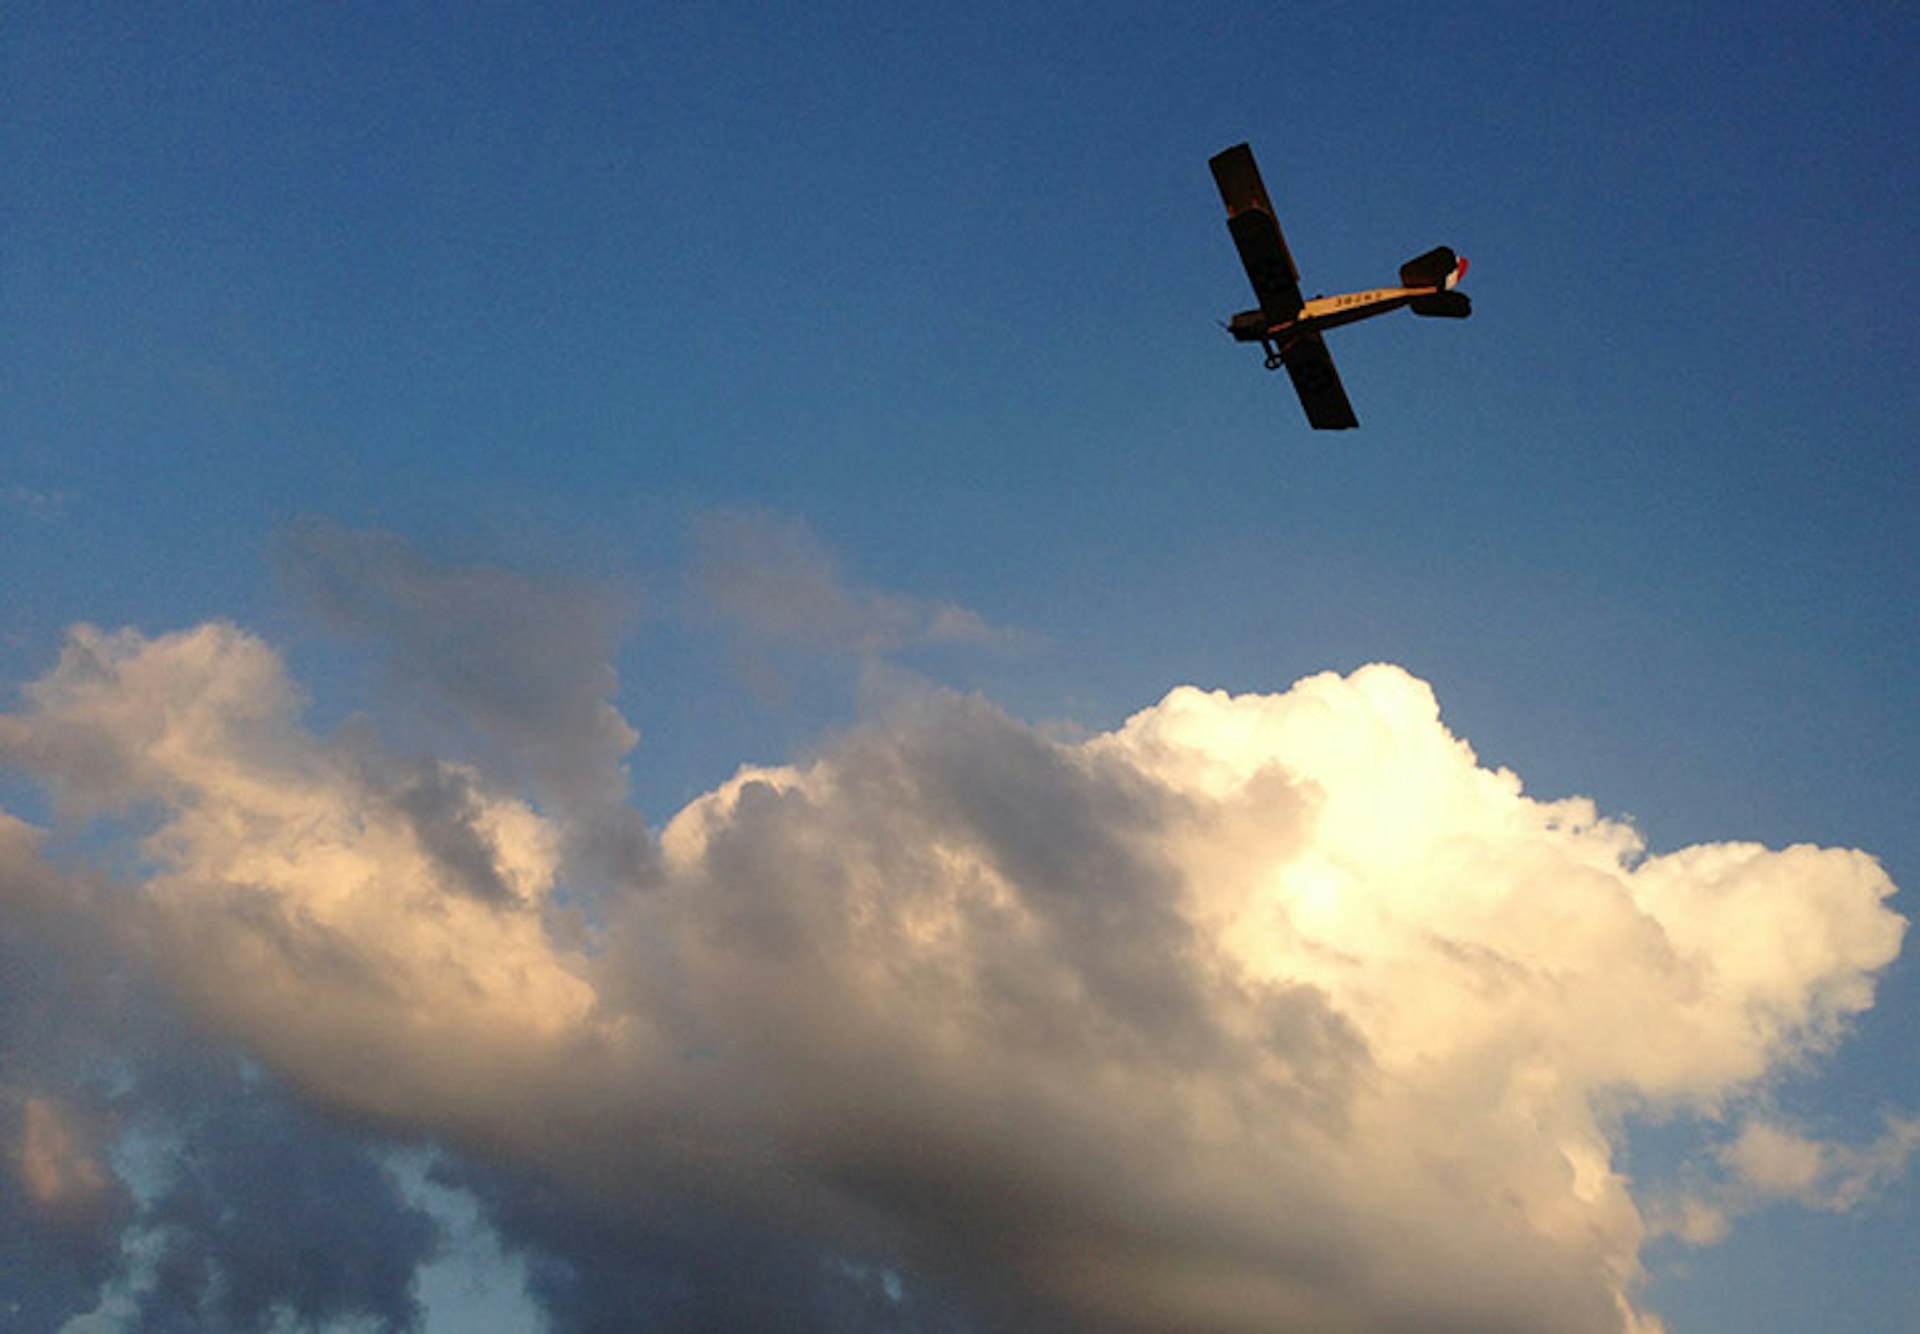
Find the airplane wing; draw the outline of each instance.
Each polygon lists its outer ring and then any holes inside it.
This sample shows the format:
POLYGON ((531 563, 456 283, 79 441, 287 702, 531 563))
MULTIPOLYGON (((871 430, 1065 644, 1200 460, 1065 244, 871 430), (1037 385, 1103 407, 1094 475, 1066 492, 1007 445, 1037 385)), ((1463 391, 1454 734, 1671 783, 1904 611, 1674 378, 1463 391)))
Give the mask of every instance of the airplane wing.
POLYGON ((1298 284, 1298 271, 1289 252, 1248 145, 1243 143, 1220 152, 1209 163, 1228 212, 1228 226, 1264 315, 1275 323, 1293 318, 1304 305, 1298 284))
POLYGON ((1318 332, 1312 332, 1299 339, 1284 353, 1284 365, 1313 429, 1353 429, 1358 423, 1324 339, 1318 332))

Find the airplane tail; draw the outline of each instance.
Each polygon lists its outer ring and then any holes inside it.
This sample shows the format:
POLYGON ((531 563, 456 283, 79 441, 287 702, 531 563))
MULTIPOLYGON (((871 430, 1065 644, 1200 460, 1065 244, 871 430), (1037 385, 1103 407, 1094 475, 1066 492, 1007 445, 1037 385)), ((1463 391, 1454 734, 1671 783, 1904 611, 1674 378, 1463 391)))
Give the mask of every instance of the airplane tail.
POLYGON ((1409 307, 1415 315, 1432 317, 1465 318, 1471 315, 1471 300, 1465 292, 1444 290, 1413 297, 1409 303, 1409 307))
POLYGON ((1454 289, 1468 268, 1467 259, 1457 256, 1451 248, 1441 246, 1402 264, 1400 271, 1402 287, 1436 289, 1412 298, 1408 305, 1415 315, 1463 319, 1471 314, 1471 303, 1467 295, 1454 289))
POLYGON ((1450 247, 1440 246, 1408 261, 1400 267, 1401 286, 1406 287, 1435 287, 1445 291, 1453 289, 1467 270, 1467 260, 1458 257, 1450 247))

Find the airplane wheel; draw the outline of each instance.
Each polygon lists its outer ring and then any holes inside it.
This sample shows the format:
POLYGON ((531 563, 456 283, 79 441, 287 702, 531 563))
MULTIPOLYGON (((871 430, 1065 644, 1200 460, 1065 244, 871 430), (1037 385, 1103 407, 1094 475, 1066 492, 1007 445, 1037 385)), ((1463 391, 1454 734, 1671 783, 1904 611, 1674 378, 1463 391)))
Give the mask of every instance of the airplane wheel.
POLYGON ((1282 356, 1273 353, 1265 358, 1265 368, 1270 371, 1279 370, 1284 363, 1282 356))

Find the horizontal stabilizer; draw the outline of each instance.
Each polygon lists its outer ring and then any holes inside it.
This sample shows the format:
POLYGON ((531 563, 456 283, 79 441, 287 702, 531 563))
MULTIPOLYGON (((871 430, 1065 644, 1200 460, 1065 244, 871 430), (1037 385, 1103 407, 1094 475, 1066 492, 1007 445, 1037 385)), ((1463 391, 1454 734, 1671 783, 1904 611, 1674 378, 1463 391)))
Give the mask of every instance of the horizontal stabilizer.
POLYGON ((1467 294, 1457 291, 1441 291, 1413 297, 1408 305, 1415 315, 1432 317, 1465 318, 1471 314, 1471 302, 1467 294))
POLYGON ((1399 270, 1402 287, 1451 287, 1463 267, 1452 248, 1440 246, 1406 262, 1399 270))

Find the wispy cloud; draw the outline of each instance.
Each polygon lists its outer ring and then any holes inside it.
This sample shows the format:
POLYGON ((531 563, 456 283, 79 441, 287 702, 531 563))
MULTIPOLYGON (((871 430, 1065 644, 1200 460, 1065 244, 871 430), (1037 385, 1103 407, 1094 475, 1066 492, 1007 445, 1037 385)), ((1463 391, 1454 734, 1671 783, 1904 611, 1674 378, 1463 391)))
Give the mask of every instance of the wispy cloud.
POLYGON ((53 523, 64 517, 68 509, 69 499, 65 492, 45 489, 17 482, 0 484, 0 501, 7 508, 33 522, 42 523, 53 523))
POLYGON ((1006 649, 1022 641, 1016 632, 988 624, 978 613, 955 604, 863 587, 851 580, 803 521, 762 511, 733 510, 710 513, 696 526, 694 589, 712 610, 756 637, 809 649, 873 657, 936 644, 1006 649))
POLYGON ((605 590, 556 578, 540 579, 490 566, 439 566, 394 535, 310 521, 285 533, 278 552, 282 577, 339 632, 377 652, 404 714, 449 716, 460 727, 495 739, 498 757, 521 765, 525 777, 561 800, 609 803, 625 796, 622 760, 639 738, 611 703, 619 683, 612 661, 626 612, 605 590))
POLYGON ((1741 1185, 1763 1196, 1786 1197, 1813 1208, 1842 1212, 1857 1207, 1890 1181, 1903 1175, 1912 1156, 1920 1150, 1920 1119, 1890 1115, 1880 1136, 1864 1148, 1824 1142, 1774 1122, 1756 1121, 1745 1126, 1737 1139, 1721 1151, 1721 1162, 1741 1185))
POLYGON ((1783 1201, 1831 1213, 1845 1213, 1868 1206, 1891 1185, 1903 1178, 1920 1146, 1920 1119, 1896 1114, 1885 1115, 1880 1135, 1862 1146, 1812 1136, 1776 1117, 1761 1112, 1742 1121, 1733 1137, 1722 1144, 1697 1175, 1707 1181, 1656 1205, 1653 1212, 1660 1229, 1699 1245, 1723 1241, 1737 1219, 1783 1201))
MULTIPOLYGON (((1634 1303, 1641 1245, 1660 1223, 1617 1165, 1612 1108, 1714 1109, 1839 1039, 1902 942, 1885 872, 1859 851, 1715 843, 1649 856, 1635 831, 1580 800, 1538 801, 1448 731, 1427 685, 1387 664, 1242 697, 1179 688, 1113 731, 1067 742, 975 698, 921 689, 798 765, 749 768, 679 811, 584 940, 560 915, 578 828, 610 818, 630 730, 611 706, 611 620, 593 600, 496 572, 433 568, 386 539, 319 531, 299 553, 323 607, 381 653, 417 708, 453 710, 521 759, 493 766, 390 749, 363 731, 311 732, 283 657, 259 638, 219 623, 160 637, 76 628, 61 659, 0 722, 0 759, 57 792, 69 812, 146 810, 139 874, 112 891, 44 858, 33 830, 6 825, 0 901, 17 939, 87 947, 173 996, 198 1030, 237 1044, 343 1126, 448 1145, 447 1178, 479 1198, 560 1331, 652 1318, 663 1328, 1103 1330, 1653 1331, 1634 1303)), ((825 637, 876 652, 936 635, 941 607, 851 590, 800 529, 733 519, 705 566, 712 594, 773 635, 825 637)), ((1905 1167, 1915 1134, 1901 1119, 1880 1145, 1846 1152, 1755 1122, 1710 1164, 1743 1190, 1833 1209, 1905 1167)), ((39 1126, 32 1161, 76 1184, 102 1155, 39 1126)), ((403 1198, 367 1180, 368 1198, 422 1256, 403 1198)), ((165 1218, 216 1249, 236 1243, 197 1213, 169 1206, 165 1218)), ((357 1307, 405 1327, 386 1288, 357 1307)))

